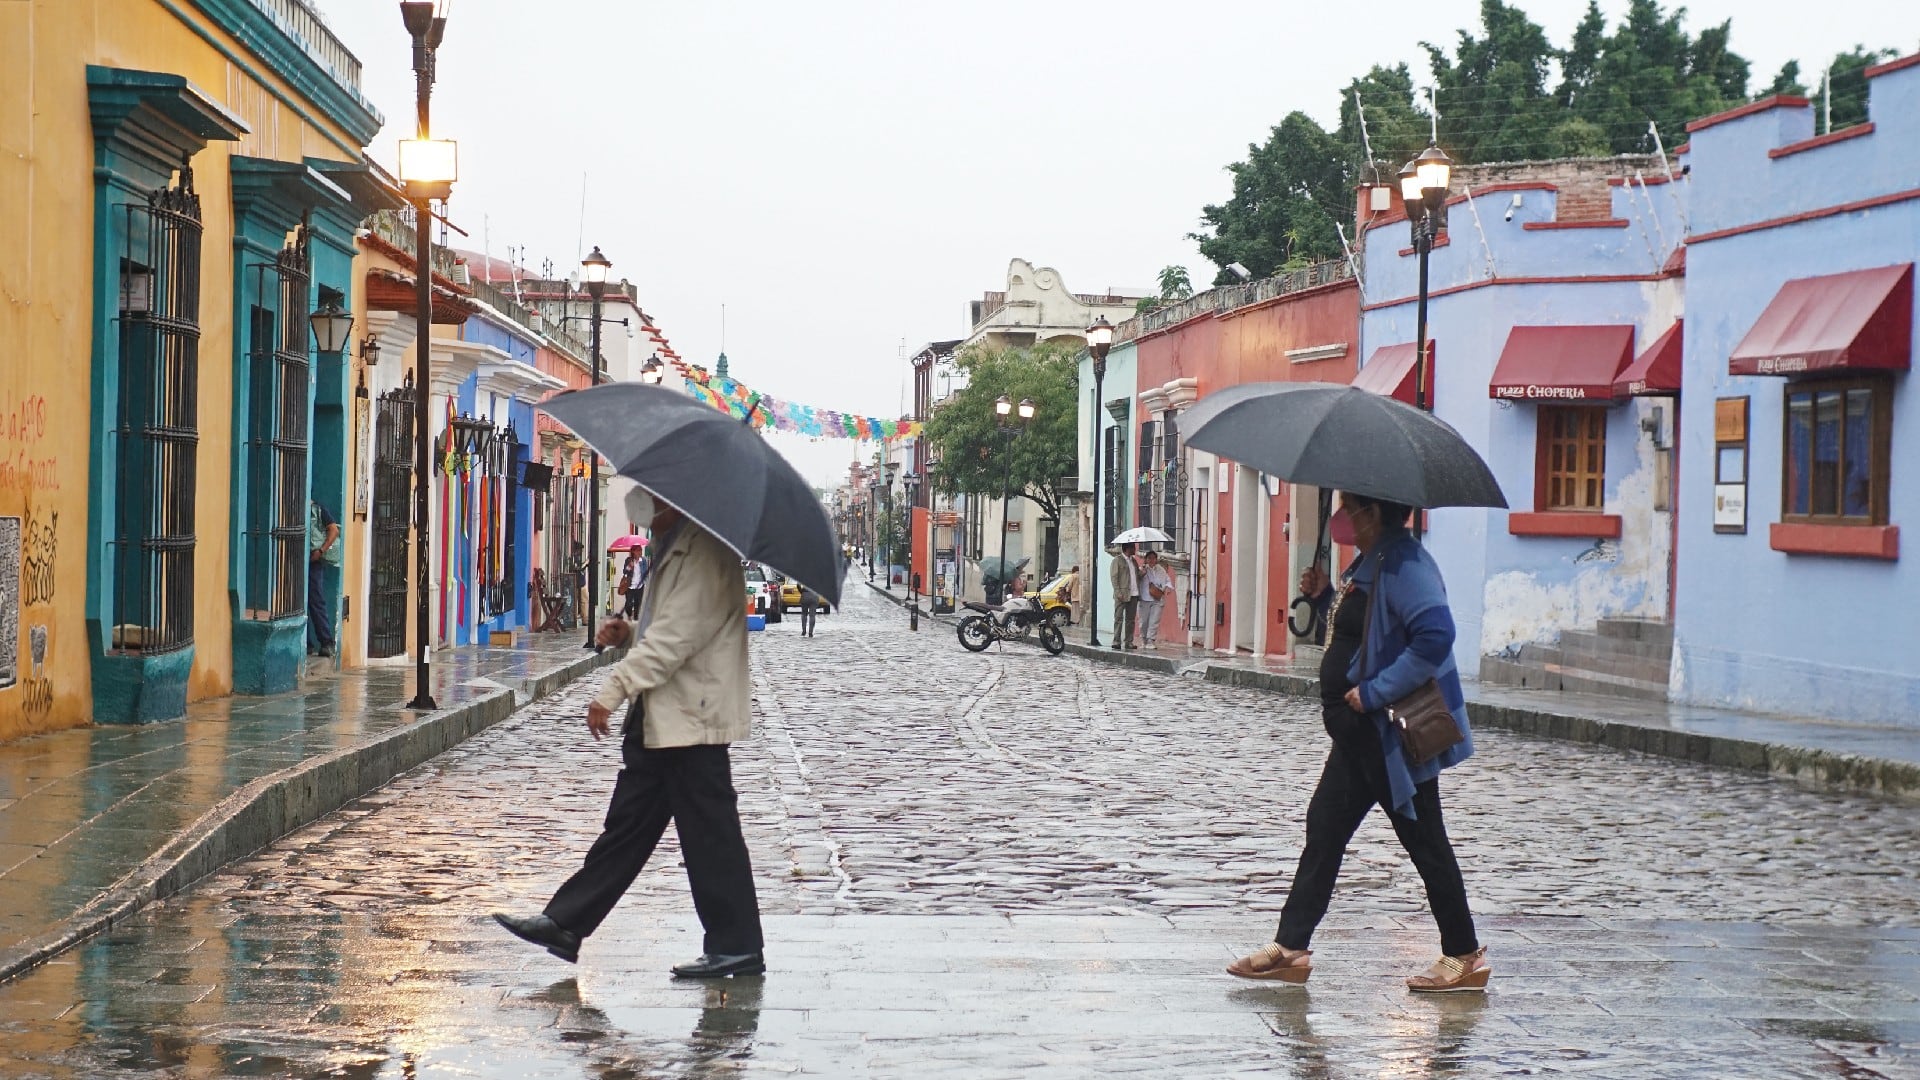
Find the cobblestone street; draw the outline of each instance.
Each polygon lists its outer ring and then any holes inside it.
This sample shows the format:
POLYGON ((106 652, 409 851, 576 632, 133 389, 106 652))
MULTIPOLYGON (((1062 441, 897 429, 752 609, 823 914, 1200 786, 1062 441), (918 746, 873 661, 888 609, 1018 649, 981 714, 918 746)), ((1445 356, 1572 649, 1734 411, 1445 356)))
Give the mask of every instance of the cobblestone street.
POLYGON ((1399 985, 1438 951, 1417 877, 1379 814, 1355 838, 1306 992, 1235 983, 1219 968, 1270 936, 1302 838, 1302 815, 1326 747, 1315 704, 1009 647, 969 655, 941 621, 910 634, 898 609, 857 585, 811 640, 790 619, 754 640, 757 734, 733 756, 768 932, 769 976, 720 986, 672 985, 663 968, 700 951, 672 836, 574 969, 503 935, 485 917, 491 909, 536 910, 596 835, 619 754, 580 723, 597 674, 0 990, 5 1076, 101 1074, 430 1076, 849 1075, 1271 1075, 1920 1076, 1920 821, 1909 806, 1577 745, 1479 732, 1476 757, 1443 778, 1448 820, 1496 974, 1485 997, 1411 999, 1399 985))

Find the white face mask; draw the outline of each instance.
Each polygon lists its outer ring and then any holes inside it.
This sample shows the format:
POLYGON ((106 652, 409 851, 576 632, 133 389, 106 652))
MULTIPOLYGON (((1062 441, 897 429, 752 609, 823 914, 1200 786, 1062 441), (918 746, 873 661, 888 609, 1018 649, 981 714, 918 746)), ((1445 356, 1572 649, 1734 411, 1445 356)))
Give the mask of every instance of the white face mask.
POLYGON ((626 496, 626 507, 628 520, 643 528, 649 528, 656 510, 654 497, 648 492, 636 487, 626 496))

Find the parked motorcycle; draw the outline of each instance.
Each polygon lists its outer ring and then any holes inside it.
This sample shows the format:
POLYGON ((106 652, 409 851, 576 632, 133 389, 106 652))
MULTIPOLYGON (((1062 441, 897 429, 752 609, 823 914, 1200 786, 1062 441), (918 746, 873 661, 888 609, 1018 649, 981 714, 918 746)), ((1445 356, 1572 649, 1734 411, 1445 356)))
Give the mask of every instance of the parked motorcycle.
POLYGON ((1016 597, 997 608, 978 602, 966 602, 963 606, 974 613, 962 618, 957 627, 957 635, 961 645, 970 652, 980 652, 996 641, 1012 641, 1022 643, 1037 643, 1053 656, 1064 651, 1066 643, 1063 632, 1046 614, 1039 603, 1026 597, 1016 597))

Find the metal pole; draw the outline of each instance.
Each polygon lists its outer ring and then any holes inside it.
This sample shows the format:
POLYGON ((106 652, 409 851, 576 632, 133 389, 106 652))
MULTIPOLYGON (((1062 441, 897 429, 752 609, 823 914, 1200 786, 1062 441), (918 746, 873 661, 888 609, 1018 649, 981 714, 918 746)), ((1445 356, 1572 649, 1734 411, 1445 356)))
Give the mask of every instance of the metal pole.
POLYGON ((1093 367, 1095 395, 1091 457, 1094 476, 1091 522, 1093 541, 1088 569, 1088 607, 1089 645, 1095 647, 1101 646, 1098 633, 1099 564, 1098 557, 1102 550, 1102 513, 1101 492, 1102 466, 1101 445, 1103 401, 1102 390, 1105 367, 1104 357, 1096 359, 1093 367))
POLYGON ((1006 559, 1006 541, 1010 499, 1011 445, 1014 433, 1010 430, 1003 430, 1003 456, 1006 462, 1003 478, 1002 511, 1002 522, 999 547, 1002 596, 1003 604, 1009 597, 1008 587, 1010 580, 1005 577, 1008 571, 1006 559))
MULTIPOLYGON (((598 601, 597 589, 598 567, 601 556, 599 541, 599 513, 598 452, 589 445, 589 526, 587 600, 588 609, 583 620, 586 624, 586 638, 583 648, 598 650, 596 639, 596 614, 591 609, 598 601)), ((593 386, 598 386, 602 379, 603 360, 601 354, 601 314, 602 302, 599 289, 589 286, 592 296, 590 326, 590 348, 593 386)))
MULTIPOLYGON (((414 544, 416 552, 416 659, 415 694, 407 707, 428 712, 438 707, 431 693, 429 651, 431 647, 429 581, 431 566, 429 500, 431 469, 428 405, 430 398, 430 353, 432 314, 432 267, 430 227, 430 200, 424 197, 411 200, 416 214, 416 328, 414 396, 416 454, 414 544)), ((422 37, 415 36, 415 63, 417 98, 417 139, 430 138, 430 100, 432 81, 432 58, 422 37)))
MULTIPOLYGON (((1415 399, 1416 408, 1423 410, 1428 408, 1426 379, 1427 365, 1429 274, 1430 255, 1436 230, 1438 209, 1429 208, 1422 221, 1416 225, 1415 245, 1418 253, 1418 296, 1416 312, 1415 399)), ((1416 538, 1421 537, 1423 524, 1420 511, 1416 509, 1412 517, 1411 530, 1416 538)))

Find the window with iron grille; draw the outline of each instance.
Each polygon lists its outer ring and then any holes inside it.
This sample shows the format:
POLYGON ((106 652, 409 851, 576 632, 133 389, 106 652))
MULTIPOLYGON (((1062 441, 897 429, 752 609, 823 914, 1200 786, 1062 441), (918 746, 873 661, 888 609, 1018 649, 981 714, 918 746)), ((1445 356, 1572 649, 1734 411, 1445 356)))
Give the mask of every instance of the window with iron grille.
POLYGON ((1126 429, 1116 426, 1105 429, 1104 452, 1104 500, 1105 530, 1102 538, 1103 542, 1126 528, 1124 513, 1129 486, 1126 476, 1127 445, 1125 437, 1126 429))
POLYGON ((1177 549, 1184 529, 1185 491, 1186 475, 1180 456, 1180 442, 1177 413, 1170 411, 1163 414, 1160 442, 1162 519, 1161 528, 1174 539, 1165 546, 1169 550, 1177 549))
POLYGON ((1598 407, 1547 406, 1539 408, 1536 508, 1543 511, 1603 511, 1604 505, 1605 434, 1608 410, 1598 407))
POLYGON ((111 553, 114 566, 110 650, 118 652, 161 653, 191 646, 193 625, 200 267, 202 230, 200 202, 189 169, 182 168, 170 186, 153 194, 144 205, 130 203, 121 260, 119 390, 113 429, 118 461, 111 553))
POLYGON ((275 619, 298 615, 306 608, 308 498, 307 493, 307 458, 310 394, 308 343, 311 281, 306 229, 301 226, 271 264, 256 266, 259 302, 250 309, 248 354, 250 397, 246 472, 248 485, 246 618, 275 619))
POLYGON ((1155 526, 1155 512, 1158 502, 1154 482, 1157 471, 1157 448, 1156 433, 1158 426, 1156 422, 1149 420, 1141 424, 1140 436, 1136 504, 1139 508, 1139 526, 1155 526))
POLYGON ((407 372, 404 385, 380 395, 375 430, 374 474, 372 516, 371 604, 368 619, 368 656, 374 658, 397 656, 405 653, 408 606, 409 539, 414 439, 412 371, 407 372))

